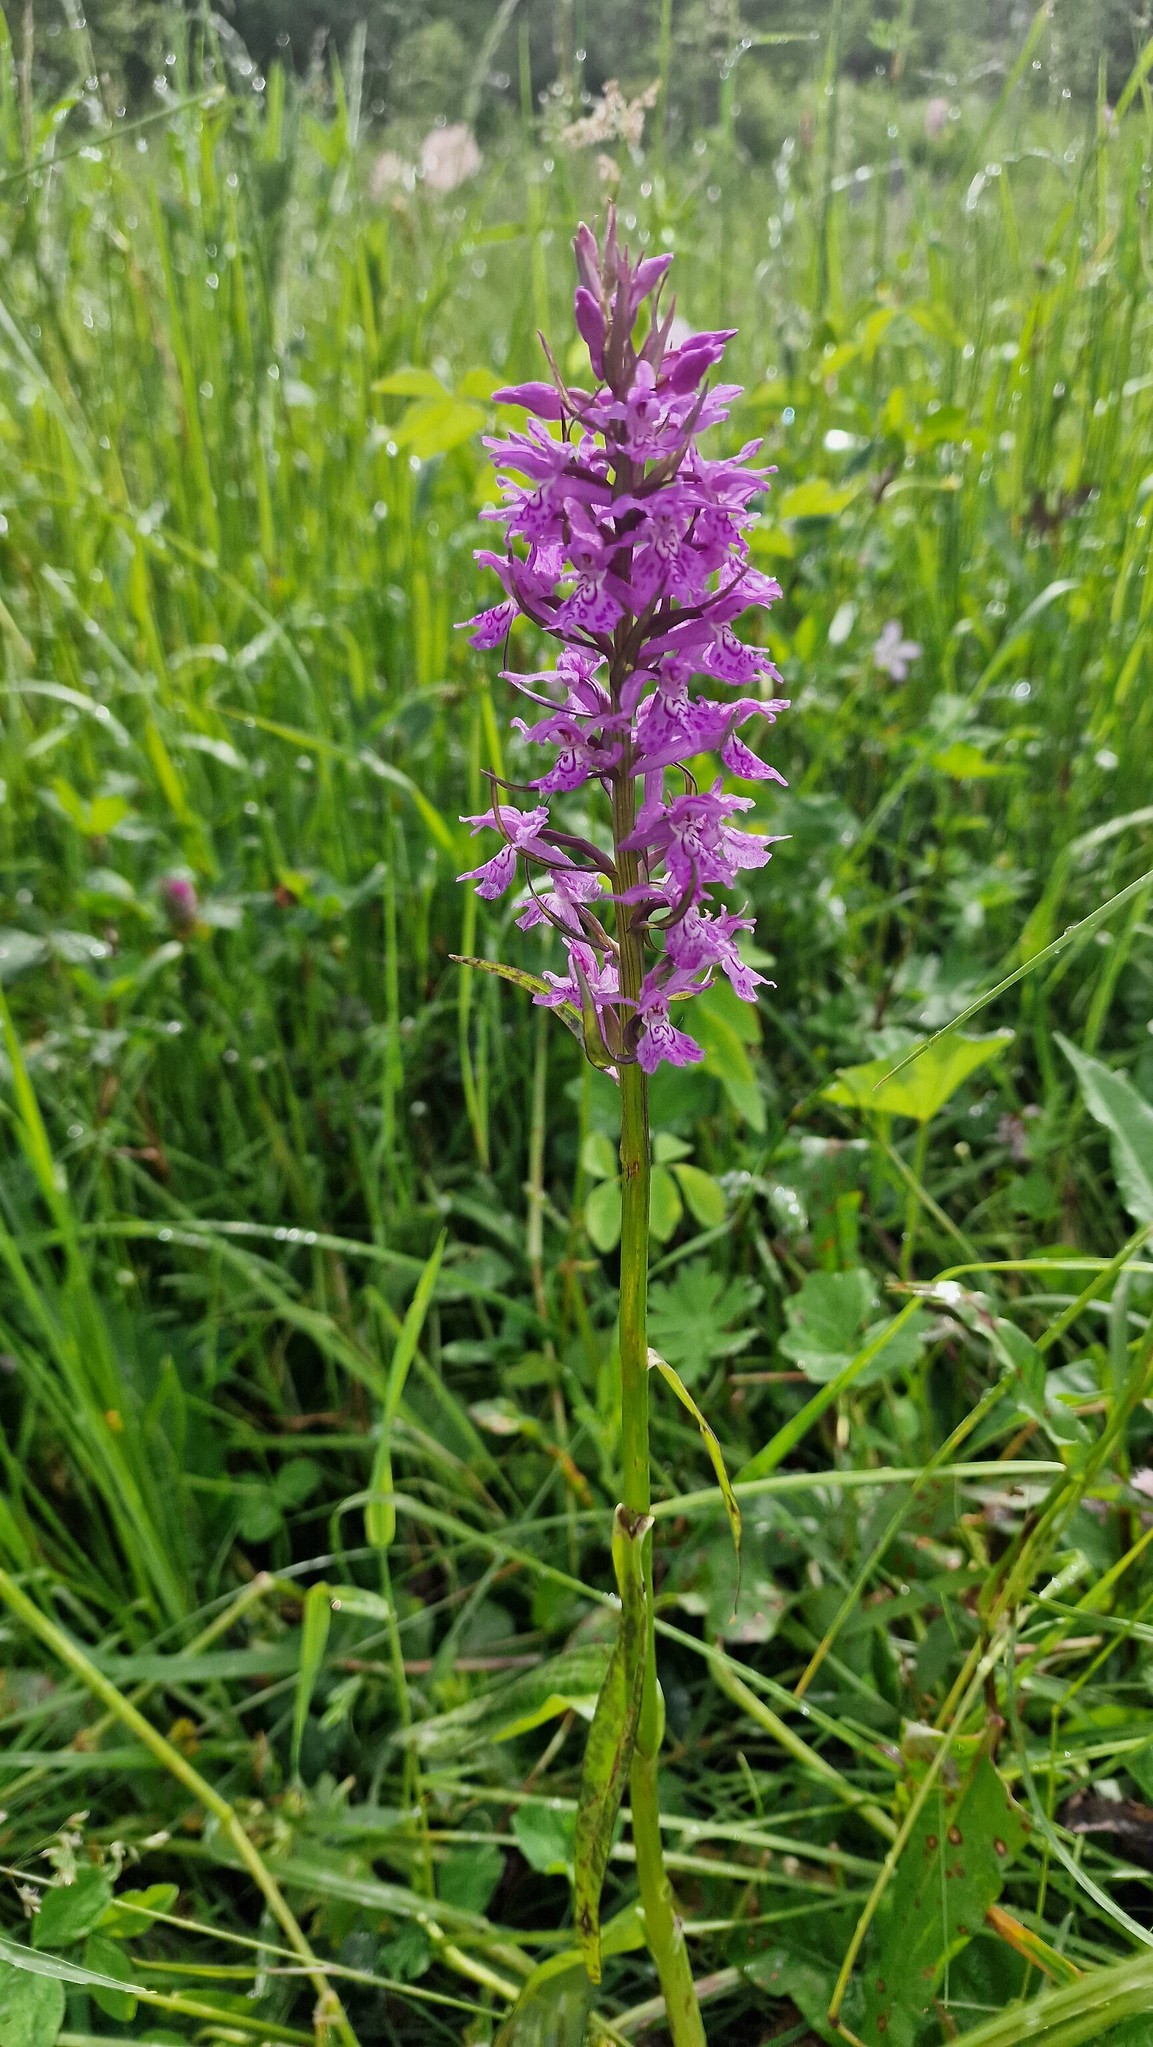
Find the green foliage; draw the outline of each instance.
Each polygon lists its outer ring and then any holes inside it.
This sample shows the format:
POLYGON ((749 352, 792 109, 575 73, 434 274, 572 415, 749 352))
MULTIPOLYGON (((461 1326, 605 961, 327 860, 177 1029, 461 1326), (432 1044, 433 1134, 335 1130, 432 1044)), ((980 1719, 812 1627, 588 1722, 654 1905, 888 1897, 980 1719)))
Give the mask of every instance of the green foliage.
POLYGON ((755 1340, 756 1330, 745 1322, 761 1298, 761 1288, 746 1276, 728 1280, 704 1259, 695 1259, 679 1266, 672 1281, 656 1281, 651 1288, 649 1326, 655 1348, 673 1365, 690 1388, 704 1383, 717 1361, 737 1355, 755 1340))
POLYGON ((653 1526, 649 1516, 636 1517, 619 1505, 614 1516, 612 1543, 614 1569, 620 1600, 620 1620, 586 1740, 574 1834, 574 1914, 581 1952, 590 1982, 601 1981, 600 1900, 611 1847, 636 1741, 645 1671, 645 1647, 649 1624, 649 1599, 644 1575, 643 1548, 653 1526))
POLYGON ((934 1993, 948 1960, 960 1952, 984 1924, 986 1913, 1002 1894, 1007 1872, 1028 1839, 1029 1824, 1008 1793, 987 1752, 949 1769, 934 1783, 917 1816, 884 1903, 863 1977, 863 2007, 855 2023, 864 2041, 890 2047, 914 2047, 922 2022, 933 2014, 934 1993))
MULTIPOLYGON (((789 1331, 780 1340, 780 1350, 800 1367, 806 1377, 818 1383, 828 1382, 847 1369, 864 1346, 877 1344, 886 1326, 885 1318, 877 1319, 878 1295, 873 1275, 863 1267, 841 1272, 815 1272, 808 1275, 798 1293, 784 1302, 789 1331)), ((919 1312, 894 1331, 891 1338, 879 1346, 857 1381, 865 1384, 892 1372, 908 1369, 921 1355, 924 1344, 924 1321, 919 1312)))
MULTIPOLYGON (((556 945, 457 887, 489 762, 513 784, 536 770, 504 720, 505 687, 451 626, 477 607, 496 384, 538 371, 537 328, 566 348, 572 227, 603 209, 601 154, 564 141, 573 90, 666 82, 640 151, 606 142, 630 237, 678 248, 678 305, 695 324, 738 327, 732 370, 748 387, 717 449, 760 436, 775 471, 754 546, 784 588, 765 630, 792 708, 770 740, 787 785, 757 792, 774 859, 749 878, 764 998, 754 1009, 720 985, 685 1011, 706 1059, 653 1085, 653 1346, 680 1382, 650 1373, 665 1837, 713 2039, 833 2037, 825 2014, 860 1915, 878 1900, 843 2007, 859 2039, 880 1977, 907 2036, 1070 2047, 1148 2024, 1148 1879, 1125 1833, 1066 1835, 1077 1790, 1124 1817, 1148 1800, 1150 1265, 1153 971, 1148 940, 1153 862, 1146 72, 1129 74, 1134 10, 1057 5, 1032 28, 1000 8, 814 6, 804 24, 777 5, 541 5, 473 6, 261 9, 251 0, 228 22, 96 8, 91 31, 35 8, 31 74, 20 69, 22 19, 0 28, 0 1023, 0 1559, 14 1587, 84 1652, 67 1670, 13 1612, 1 1659, 6 1892, 0 2047, 78 2040, 311 2039, 318 1992, 256 1903, 242 1847, 273 1875, 344 1998, 359 2040, 557 2042, 650 2008, 626 1812, 588 1827, 581 1867, 600 1878, 602 1984, 591 1992, 568 1915, 583 1758, 618 1619, 601 1597, 620 1458, 613 1324, 619 1193, 614 1083, 580 1058, 581 1016, 533 1009, 556 945), (974 1861, 921 1885, 937 1794, 893 1851, 922 1775, 907 1733, 937 1723, 963 1759, 1005 1722, 970 1792, 967 1759, 939 1794, 976 1800, 974 1861), (484 165, 449 194, 413 172, 439 116, 474 121, 484 165), (1007 1784, 1036 1827, 1002 1863, 987 1833, 1007 1784)), ((526 630, 509 663, 542 665, 526 630)))
POLYGON ((3 1961, 0 1965, 0 2042, 3 2047, 54 2047, 66 2012, 63 1984, 51 1978, 32 1974, 3 1961))

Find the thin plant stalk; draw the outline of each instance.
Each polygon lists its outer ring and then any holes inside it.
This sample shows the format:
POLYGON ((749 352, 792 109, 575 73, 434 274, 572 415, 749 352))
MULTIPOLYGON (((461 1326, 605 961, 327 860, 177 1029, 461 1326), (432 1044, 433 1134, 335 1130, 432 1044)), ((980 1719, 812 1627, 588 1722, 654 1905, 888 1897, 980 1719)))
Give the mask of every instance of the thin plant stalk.
MULTIPOLYGON (((639 1064, 627 1064, 620 1072, 622 1216, 619 1319, 622 1487, 625 1506, 639 1517, 647 1514, 651 1504, 647 1319, 650 1159, 648 1077, 639 1064)), ((658 1763, 664 1718, 656 1671, 653 1602, 652 1532, 644 1543, 647 1624, 642 1700, 630 1777, 630 1802, 637 1872, 648 1945, 658 1972, 674 2047, 704 2047, 705 2036, 682 1925, 664 1862, 660 1825, 658 1763)), ((615 859, 622 891, 636 882, 636 855, 620 847, 634 825, 635 780, 623 774, 617 779, 614 812, 615 859)), ((643 950, 631 917, 622 917, 619 934, 621 995, 637 999, 644 972, 643 950)))

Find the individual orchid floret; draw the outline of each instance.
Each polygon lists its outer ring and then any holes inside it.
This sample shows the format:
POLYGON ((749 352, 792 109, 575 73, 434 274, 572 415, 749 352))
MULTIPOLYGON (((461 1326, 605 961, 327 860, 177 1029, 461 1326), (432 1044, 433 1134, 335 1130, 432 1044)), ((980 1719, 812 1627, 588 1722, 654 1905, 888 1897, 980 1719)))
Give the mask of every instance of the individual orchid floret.
POLYGON ((477 555, 501 580, 504 599, 465 623, 479 651, 512 645, 518 621, 528 629, 537 660, 542 641, 555 649, 552 666, 509 665, 504 674, 526 705, 512 725, 526 747, 547 749, 546 762, 515 785, 493 782, 494 804, 469 824, 501 835, 497 852, 466 876, 494 900, 523 872, 529 889, 516 914, 521 929, 553 926, 567 949, 567 972, 547 974, 538 1002, 579 1011, 590 1058, 611 1069, 697 1062, 702 1049, 672 1021, 671 1004, 685 1001, 723 973, 742 1000, 753 1001, 763 980, 738 950, 753 921, 722 894, 769 860, 774 839, 747 828, 753 798, 733 790, 729 781, 783 784, 783 775, 744 734, 755 722, 768 729, 787 707, 772 658, 743 622, 778 599, 781 586, 749 561, 748 536, 769 472, 755 466, 755 442, 729 457, 705 454, 702 437, 726 419, 741 390, 712 380, 732 331, 688 334, 661 300, 670 257, 630 258, 611 214, 602 243, 583 225, 576 236, 575 322, 588 354, 590 376, 570 385, 548 356, 552 377, 502 388, 496 398, 528 418, 486 443, 500 476, 501 504, 487 513, 504 542, 477 555), (574 830, 555 819, 552 806, 572 798, 574 830), (698 780, 706 756, 721 766, 708 787, 698 780))

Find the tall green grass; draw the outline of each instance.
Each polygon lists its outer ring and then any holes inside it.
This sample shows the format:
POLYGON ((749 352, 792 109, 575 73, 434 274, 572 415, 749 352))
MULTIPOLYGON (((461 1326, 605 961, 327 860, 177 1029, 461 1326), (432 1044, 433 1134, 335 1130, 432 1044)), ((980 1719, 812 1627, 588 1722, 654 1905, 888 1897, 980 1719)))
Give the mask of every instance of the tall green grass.
MULTIPOLYGON (((322 1968, 361 2041, 620 2041, 658 2025, 624 1843, 613 1854, 611 1960, 595 2012, 561 1953, 582 1731, 609 1639, 599 1585, 615 1485, 611 1120, 597 1079, 510 989, 451 960, 506 953, 503 918, 455 887, 485 764, 512 750, 490 682, 451 624, 475 608, 478 514, 493 488, 479 441, 499 381, 536 370, 538 326, 565 344, 570 230, 602 202, 594 163, 529 125, 490 144, 483 172, 451 195, 376 184, 354 61, 312 86, 245 75, 238 52, 178 41, 165 99, 130 119, 99 100, 77 28, 75 101, 24 105, 11 46, 0 44, 0 605, 5 1167, 0 1183, 0 1411, 6 1939, 27 1942, 21 1895, 80 1872, 46 1977, 3 1976, 0 1993, 33 2039, 311 2039, 322 1968), (196 920, 172 919, 161 884, 176 873, 196 884, 196 920)), ((1153 1055, 1148 885, 998 1000, 956 1085, 931 1051, 938 1102, 873 1089, 909 1046, 1153 868, 1149 93, 1140 70, 1116 113, 1030 97, 1043 23, 999 102, 966 97, 935 142, 917 103, 840 81, 823 50, 775 161, 743 159, 735 124, 620 166, 628 232, 676 250, 687 317, 738 326, 739 439, 762 435, 777 472, 756 545, 785 587, 768 632, 795 706, 774 737, 789 787, 765 812, 785 840, 755 891, 774 983, 756 1024, 713 1002, 705 1068, 656 1088, 659 1339, 701 1400, 743 1485, 745 1578, 735 1622, 728 1530, 695 1427, 662 1397, 654 1418, 668 1566, 658 1620, 672 1746, 668 1846, 717 2040, 824 2038, 840 1964, 867 1921, 843 2023, 876 2041, 878 1959, 894 1951, 937 1801, 963 1788, 977 1843, 997 1839, 980 1739, 1030 1828, 941 1971, 923 2020, 907 1983, 897 2039, 1139 2043, 1150 1994, 1149 1883, 1136 1807, 1150 1794, 1148 1533, 1153 1055), (1130 1831, 1076 1832, 1075 1790, 1116 1806, 1130 1831), (873 656, 888 620, 921 650, 897 680, 873 656)))

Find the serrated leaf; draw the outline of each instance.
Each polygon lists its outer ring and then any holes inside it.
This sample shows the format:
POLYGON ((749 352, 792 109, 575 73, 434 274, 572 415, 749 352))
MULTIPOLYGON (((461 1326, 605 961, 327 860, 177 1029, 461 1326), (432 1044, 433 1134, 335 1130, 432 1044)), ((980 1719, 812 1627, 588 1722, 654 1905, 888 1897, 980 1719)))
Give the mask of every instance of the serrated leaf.
MULTIPOLYGON (((884 1328, 884 1321, 874 1321, 879 1301, 875 1280, 864 1267, 842 1272, 818 1271, 807 1275, 799 1291, 784 1302, 789 1328, 778 1346, 815 1383, 825 1383, 834 1379, 868 1343, 874 1341, 884 1328)), ((919 1310, 900 1327, 861 1373, 857 1383, 864 1384, 915 1362, 923 1347, 925 1319, 919 1310)))
POLYGON ((649 1328, 655 1346, 690 1386, 700 1382, 718 1360, 736 1355, 753 1341, 757 1330, 744 1322, 761 1298, 760 1286, 741 1275, 728 1280, 702 1257, 681 1265, 670 1282, 655 1282, 650 1293, 649 1328))
POLYGON ((643 1545, 653 1525, 651 1515, 637 1516, 619 1504, 615 1511, 612 1542, 613 1562, 621 1603, 619 1626, 588 1734, 579 1793, 574 1846, 574 1915, 580 1948, 590 1982, 599 1983, 601 1974, 600 1899, 613 1835, 632 1760, 641 1705, 648 1636, 648 1609, 643 1564, 643 1545))
POLYGON ((892 1059, 886 1058, 839 1070, 837 1078, 823 1090, 826 1100, 875 1113, 894 1114, 925 1123, 932 1119, 973 1072, 999 1055, 1015 1039, 1013 1030, 1003 1030, 977 1038, 957 1034, 929 1042, 921 1056, 905 1055, 909 1062, 897 1073, 892 1072, 892 1059))
POLYGON ((1117 1072, 1081 1050, 1058 1033, 1057 1042, 1074 1070, 1087 1111, 1110 1133, 1113 1163, 1122 1199, 1137 1223, 1153 1222, 1153 1109, 1123 1073, 1117 1072))

